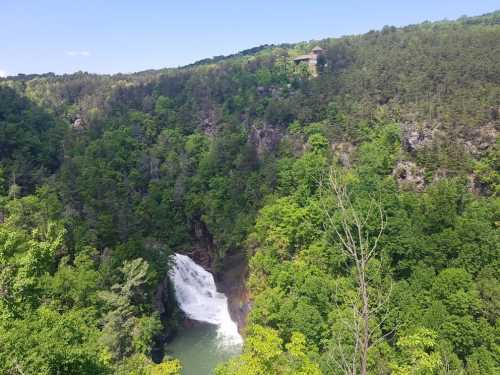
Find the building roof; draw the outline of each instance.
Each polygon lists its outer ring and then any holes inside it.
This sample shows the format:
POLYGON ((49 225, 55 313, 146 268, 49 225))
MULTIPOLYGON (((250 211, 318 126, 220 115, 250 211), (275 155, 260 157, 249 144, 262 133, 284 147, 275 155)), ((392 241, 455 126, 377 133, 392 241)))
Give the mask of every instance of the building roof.
POLYGON ((309 60, 315 57, 310 55, 311 54, 305 54, 307 55, 302 55, 298 56, 293 59, 295 61, 309 60))
POLYGON ((321 47, 317 46, 313 48, 312 51, 315 52, 324 51, 321 47))

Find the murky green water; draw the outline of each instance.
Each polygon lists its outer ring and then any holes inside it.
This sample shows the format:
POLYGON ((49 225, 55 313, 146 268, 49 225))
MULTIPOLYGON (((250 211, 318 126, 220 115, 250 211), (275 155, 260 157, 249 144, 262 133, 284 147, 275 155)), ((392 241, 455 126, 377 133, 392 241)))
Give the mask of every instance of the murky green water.
POLYGON ((177 358, 182 362, 183 368, 183 375, 210 375, 218 363, 225 361, 241 352, 241 347, 225 347, 220 345, 217 338, 216 327, 208 324, 198 323, 190 328, 183 328, 178 334, 175 339, 166 346, 166 354, 177 358))

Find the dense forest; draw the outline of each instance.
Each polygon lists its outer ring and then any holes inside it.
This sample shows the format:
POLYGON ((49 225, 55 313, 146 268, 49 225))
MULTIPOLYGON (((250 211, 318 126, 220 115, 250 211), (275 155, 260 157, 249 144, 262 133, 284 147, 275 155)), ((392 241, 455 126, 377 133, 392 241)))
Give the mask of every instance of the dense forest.
POLYGON ((206 266, 217 274, 230 254, 244 254, 249 266, 247 288, 252 307, 247 320, 243 353, 216 368, 216 375, 323 374, 500 374, 499 144, 497 135, 500 122, 500 11, 482 16, 371 31, 366 34, 286 45, 268 45, 174 69, 153 70, 127 75, 98 75, 81 72, 69 75, 21 75, 0 80, 0 374, 180 374, 182 363, 167 356, 158 364, 152 361, 150 352, 173 336, 182 319, 168 276, 170 254, 177 251, 208 259, 206 266), (324 50, 313 74, 307 65, 292 60, 318 45, 324 50))

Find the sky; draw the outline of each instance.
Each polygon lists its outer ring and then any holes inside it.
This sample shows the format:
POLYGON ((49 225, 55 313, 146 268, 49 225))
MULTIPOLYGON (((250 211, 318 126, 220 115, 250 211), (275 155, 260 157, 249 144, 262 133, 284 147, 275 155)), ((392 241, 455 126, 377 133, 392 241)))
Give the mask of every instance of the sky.
POLYGON ((264 44, 305 41, 361 33, 381 28, 385 25, 401 26, 427 21, 458 18, 463 15, 478 15, 500 9, 500 0, 301 0, 250 0, 246 1, 226 0, 48 0, 0 0, 0 76, 8 75, 53 72, 60 74, 81 71, 97 73, 125 73, 158 68, 182 66, 204 58, 229 54, 264 44))

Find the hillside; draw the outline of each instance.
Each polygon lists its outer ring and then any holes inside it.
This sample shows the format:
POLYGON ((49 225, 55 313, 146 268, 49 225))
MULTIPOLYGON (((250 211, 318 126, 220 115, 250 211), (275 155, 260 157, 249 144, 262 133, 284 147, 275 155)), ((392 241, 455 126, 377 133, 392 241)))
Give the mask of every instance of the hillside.
POLYGON ((69 75, 21 75, 0 80, 0 372, 10 374, 176 373, 177 361, 168 358, 159 366, 149 360, 151 347, 160 347, 173 336, 182 318, 167 277, 169 255, 175 252, 187 253, 215 273, 223 273, 227 257, 244 254, 250 266, 246 289, 252 308, 247 320, 246 343, 242 355, 219 367, 216 374, 279 374, 383 373, 496 374, 500 369, 498 320, 500 296, 498 134, 500 117, 500 10, 483 16, 372 31, 362 35, 275 46, 261 46, 231 56, 208 59, 181 68, 112 75, 77 73, 69 75), (312 75, 307 65, 292 61, 318 45, 324 50, 312 75))

